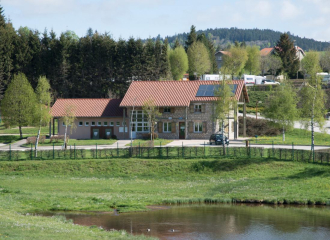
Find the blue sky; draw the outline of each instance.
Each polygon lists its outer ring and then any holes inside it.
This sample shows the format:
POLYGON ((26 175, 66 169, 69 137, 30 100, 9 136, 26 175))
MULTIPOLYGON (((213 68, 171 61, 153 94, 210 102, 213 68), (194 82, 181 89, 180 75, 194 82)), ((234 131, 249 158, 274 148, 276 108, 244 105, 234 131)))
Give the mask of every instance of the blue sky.
POLYGON ((301 37, 312 38, 323 41, 330 41, 330 0, 203 0, 123 0, 0 0, 5 12, 5 16, 10 19, 16 29, 23 25, 43 32, 45 28, 52 29, 58 34, 67 30, 72 30, 80 37, 85 35, 89 27, 101 33, 108 32, 116 39, 121 38, 127 39, 131 36, 143 38, 154 37, 159 34, 163 37, 189 31, 191 25, 195 25, 197 30, 211 28, 228 28, 232 27, 245 28, 271 29, 283 32, 290 32, 301 37))

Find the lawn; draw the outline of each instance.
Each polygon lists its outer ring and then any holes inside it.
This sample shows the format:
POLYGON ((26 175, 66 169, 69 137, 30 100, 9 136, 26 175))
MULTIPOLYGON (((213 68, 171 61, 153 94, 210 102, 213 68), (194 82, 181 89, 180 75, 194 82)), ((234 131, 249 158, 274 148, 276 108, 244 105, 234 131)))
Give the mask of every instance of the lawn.
MULTIPOLYGON (((102 145, 111 145, 118 141, 115 139, 88 139, 84 140, 70 139, 68 143, 69 147, 71 144, 72 146, 77 145, 75 146, 93 145, 97 145, 95 144, 102 145)), ((54 143, 54 146, 61 146, 63 145, 63 141, 59 140, 58 142, 50 142, 49 138, 48 140, 47 138, 44 143, 39 143, 39 146, 53 146, 54 143)), ((28 147, 31 145, 29 144, 23 144, 22 146, 28 147)))
POLYGON ((5 136, 0 136, 0 143, 12 143, 17 141, 21 139, 19 136, 13 135, 9 135, 5 136))
MULTIPOLYGON (((18 127, 6 128, 5 128, 4 124, 0 124, 0 134, 19 134, 19 129, 18 127)), ((40 127, 22 127, 22 131, 23 135, 34 135, 36 136, 38 132, 39 128, 40 127)), ((41 128, 41 134, 44 135, 48 135, 49 133, 49 127, 48 125, 41 128)), ((57 121, 55 121, 55 130, 57 130, 57 121)))
MULTIPOLYGON (((306 130, 302 129, 294 129, 285 133, 285 142, 282 141, 282 134, 279 135, 274 137, 270 137, 264 136, 266 137, 251 138, 250 140, 252 144, 272 144, 274 141, 274 144, 289 144, 289 145, 293 143, 296 145, 310 145, 311 143, 311 131, 306 130)), ((330 135, 325 133, 321 133, 315 132, 314 135, 314 139, 315 145, 326 145, 326 146, 330 145, 330 135)))
POLYGON ((330 166, 324 165, 272 160, 273 159, 242 159, 180 160, 112 159, 110 160, 61 160, 0 162, 0 236, 15 239, 64 239, 68 233, 74 239, 96 239, 101 238, 130 239, 129 234, 118 232, 106 232, 100 229, 78 226, 59 218, 46 218, 30 215, 36 211, 55 210, 67 211, 112 211, 115 207, 119 212, 136 211, 145 211, 147 205, 154 205, 198 202, 260 202, 274 204, 290 203, 297 204, 330 204, 329 198, 330 180, 330 166))
MULTIPOLYGON (((150 145, 150 140, 148 140, 136 139, 135 141, 134 139, 132 143, 133 147, 139 147, 137 146, 145 147, 150 145)), ((172 142, 174 140, 166 139, 155 139, 153 144, 155 147, 158 146, 164 146, 172 142)), ((127 146, 131 146, 131 143, 127 144, 125 145, 127 146)))

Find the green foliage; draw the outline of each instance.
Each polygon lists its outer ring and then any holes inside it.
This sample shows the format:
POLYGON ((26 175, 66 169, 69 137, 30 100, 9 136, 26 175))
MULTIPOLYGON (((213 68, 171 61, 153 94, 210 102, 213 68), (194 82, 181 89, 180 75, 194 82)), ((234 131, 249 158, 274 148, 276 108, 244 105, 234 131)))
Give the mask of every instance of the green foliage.
POLYGON ((248 58, 247 52, 245 48, 237 47, 233 47, 229 50, 229 54, 223 56, 223 64, 221 68, 221 73, 224 74, 231 74, 232 78, 240 73, 244 67, 245 64, 248 58))
POLYGON ((51 99, 52 101, 50 85, 46 77, 40 77, 38 81, 38 84, 35 92, 36 92, 37 101, 39 105, 39 107, 37 107, 39 117, 38 118, 38 125, 42 126, 43 125, 47 124, 51 119, 50 109, 51 99))
POLYGON ((215 92, 216 97, 217 97, 215 114, 216 114, 215 118, 219 119, 220 123, 220 124, 225 120, 227 119, 230 110, 234 107, 235 101, 230 85, 232 81, 228 81, 222 80, 224 81, 219 81, 219 87, 218 91, 215 92))
POLYGON ((277 56, 273 55, 268 57, 268 68, 274 77, 278 74, 277 73, 282 67, 283 66, 281 58, 277 56))
POLYGON ((209 54, 207 49, 203 43, 199 41, 195 42, 189 47, 187 52, 189 64, 189 76, 192 76, 196 74, 197 78, 198 77, 209 71, 211 67, 211 63, 209 58, 209 54))
POLYGON ((264 107, 268 97, 273 93, 270 91, 249 91, 249 103, 247 103, 247 107, 255 108, 256 106, 256 102, 259 101, 257 102, 261 101, 261 103, 258 103, 258 107, 264 108, 262 107, 264 107))
POLYGON ((156 118, 160 116, 161 114, 159 111, 159 110, 158 106, 155 105, 155 101, 152 99, 147 99, 143 104, 142 108, 144 112, 148 117, 148 120, 150 128, 150 133, 152 133, 151 138, 151 140, 155 140, 154 139, 155 126, 156 118))
MULTIPOLYGON (((315 80, 316 73, 321 72, 322 70, 319 64, 319 56, 318 52, 312 51, 308 51, 310 52, 307 52, 305 57, 303 58, 301 62, 302 68, 306 74, 311 75, 309 76, 315 80)), ((314 85, 315 85, 315 81, 314 83, 310 83, 314 85)))
POLYGON ((5 93, 5 95, 1 103, 1 108, 3 120, 7 126, 19 126, 20 136, 22 138, 21 126, 27 126, 32 124, 35 119, 35 114, 37 105, 37 101, 36 96, 30 84, 27 79, 23 73, 18 73, 20 74, 15 75, 13 79, 5 93))
POLYGON ((179 46, 174 49, 175 50, 170 50, 169 55, 169 60, 171 68, 171 72, 174 80, 180 80, 187 71, 188 69, 188 57, 183 47, 181 46, 179 46))
POLYGON ((281 58, 282 62, 283 65, 282 70, 290 76, 294 76, 296 75, 298 70, 299 70, 299 60, 296 54, 296 50, 293 42, 290 38, 290 37, 287 33, 283 33, 280 37, 275 48, 275 51, 277 55, 281 58))
POLYGON ((244 68, 250 73, 248 74, 256 75, 260 73, 260 51, 258 46, 254 45, 255 46, 247 46, 246 49, 248 57, 247 62, 246 60, 245 66, 244 68))
POLYGON ((187 52, 188 50, 188 49, 191 45, 197 41, 197 38, 196 29, 194 25, 192 25, 190 31, 189 35, 187 37, 187 41, 185 43, 185 48, 187 52))
POLYGON ((320 67, 321 65, 322 70, 329 73, 330 71, 330 46, 324 53, 320 55, 320 67))

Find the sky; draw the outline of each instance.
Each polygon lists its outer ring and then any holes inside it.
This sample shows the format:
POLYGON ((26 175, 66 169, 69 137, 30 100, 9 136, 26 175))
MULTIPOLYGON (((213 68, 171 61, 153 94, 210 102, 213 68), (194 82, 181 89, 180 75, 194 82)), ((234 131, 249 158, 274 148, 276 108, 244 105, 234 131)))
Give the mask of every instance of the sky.
POLYGON ((208 28, 229 28, 234 27, 246 29, 256 28, 261 29, 270 29, 282 32, 290 32, 301 37, 312 38, 316 40, 330 42, 330 0, 198 0, 69 0, 0 0, 0 4, 3 8, 5 16, 11 21, 16 30, 22 26, 42 32, 53 29, 57 35, 68 30, 74 31, 80 37, 85 36, 89 27, 101 33, 109 32, 115 40, 120 38, 127 39, 131 37, 144 39, 150 37, 155 37, 159 34, 163 37, 190 31, 191 25, 195 25, 197 30, 204 30, 208 28))

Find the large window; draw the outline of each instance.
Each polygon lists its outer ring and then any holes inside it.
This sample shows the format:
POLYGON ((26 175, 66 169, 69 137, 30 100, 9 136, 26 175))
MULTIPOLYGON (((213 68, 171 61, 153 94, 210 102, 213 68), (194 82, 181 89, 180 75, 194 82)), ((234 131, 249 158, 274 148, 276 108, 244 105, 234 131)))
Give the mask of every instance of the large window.
MULTIPOLYGON (((138 132, 149 132, 149 128, 148 117, 142 110, 138 110, 138 111, 131 111, 132 117, 130 120, 132 121, 132 126, 136 126, 136 129, 134 129, 138 132)), ((132 131, 134 131, 133 129, 132 131)))
POLYGON ((194 132, 197 133, 202 133, 203 129, 203 125, 202 122, 195 122, 194 125, 194 132))
POLYGON ((171 123, 169 122, 164 122, 163 125, 163 132, 171 132, 171 123))

